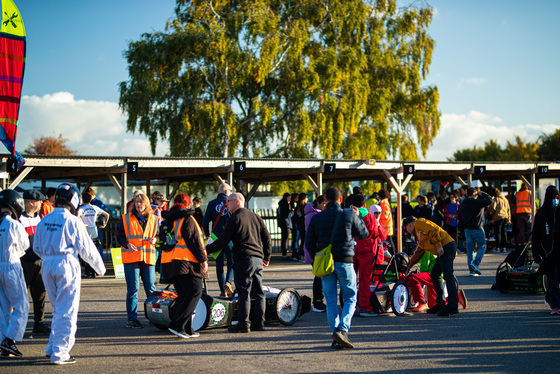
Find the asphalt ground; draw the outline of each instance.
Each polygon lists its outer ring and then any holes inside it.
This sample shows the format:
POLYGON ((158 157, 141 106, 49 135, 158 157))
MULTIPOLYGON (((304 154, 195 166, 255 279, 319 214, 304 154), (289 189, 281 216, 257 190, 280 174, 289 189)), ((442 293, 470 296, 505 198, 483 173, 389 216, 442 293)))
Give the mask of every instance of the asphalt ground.
MULTIPOLYGON (((71 372, 76 373, 148 372, 171 373, 179 372, 224 373, 314 373, 337 372, 428 373, 535 373, 560 372, 560 316, 550 316, 542 294, 502 293, 491 290, 497 267, 505 258, 505 254, 487 253, 481 265, 482 277, 468 277, 465 255, 459 255, 455 260, 456 275, 468 298, 468 307, 455 316, 442 317, 421 313, 400 317, 390 314, 369 318, 354 317, 349 335, 357 348, 337 351, 330 348, 332 340, 325 314, 312 312, 305 314, 292 327, 276 323, 266 324, 266 331, 246 334, 231 334, 226 329, 202 330, 199 338, 183 340, 154 327, 139 329, 126 329, 125 296, 126 290, 125 281, 111 276, 83 281, 76 344, 70 353, 78 360, 74 365, 52 366, 45 357, 46 336, 31 335, 32 321, 28 326, 23 342, 17 345, 25 357, 0 360, 0 372, 7 373, 71 372)), ((312 275, 309 264, 282 262, 274 256, 271 265, 264 271, 264 284, 277 288, 294 287, 302 294, 311 296, 312 275)), ((210 295, 218 295, 214 266, 210 266, 212 279, 208 284, 210 295)), ((47 305, 47 323, 51 320, 51 306, 47 305)), ((140 320, 147 325, 142 312, 140 320)))

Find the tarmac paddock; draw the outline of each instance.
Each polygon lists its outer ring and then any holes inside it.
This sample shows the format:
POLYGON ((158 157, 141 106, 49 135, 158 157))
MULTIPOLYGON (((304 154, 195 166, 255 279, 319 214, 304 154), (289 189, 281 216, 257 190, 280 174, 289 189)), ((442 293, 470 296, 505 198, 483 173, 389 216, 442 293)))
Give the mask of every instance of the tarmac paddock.
MULTIPOLYGON (((506 254, 487 253, 481 265, 482 277, 468 277, 465 255, 458 255, 455 261, 455 273, 468 298, 468 307, 455 316, 441 317, 420 313, 399 317, 390 313, 370 318, 353 317, 349 336, 357 348, 338 351, 330 347, 332 340, 325 314, 310 312, 304 315, 292 326, 284 326, 279 323, 266 324, 266 331, 246 334, 232 334, 225 329, 201 330, 199 338, 181 339, 165 331, 149 326, 143 314, 143 303, 139 303, 139 320, 146 326, 142 329, 126 329, 125 295, 126 288, 124 279, 116 279, 112 276, 83 280, 76 344, 70 353, 78 360, 74 365, 53 367, 44 355, 48 336, 31 334, 32 316, 24 338, 18 347, 25 357, 0 360, 0 371, 8 373, 70 372, 75 373, 148 372, 171 373, 179 372, 212 373, 321 373, 329 372, 438 373, 517 373, 558 371, 560 355, 560 316, 550 316, 543 294, 502 293, 490 290, 498 266, 506 254)), ((264 285, 280 288, 292 287, 302 294, 311 296, 312 277, 310 265, 282 261, 275 254, 270 266, 264 270, 264 285)), ((210 265, 209 294, 219 294, 215 276, 215 266, 210 265)), ((52 317, 49 303, 45 322, 50 323, 52 317)), ((144 300, 144 292, 141 286, 140 299, 144 300)))

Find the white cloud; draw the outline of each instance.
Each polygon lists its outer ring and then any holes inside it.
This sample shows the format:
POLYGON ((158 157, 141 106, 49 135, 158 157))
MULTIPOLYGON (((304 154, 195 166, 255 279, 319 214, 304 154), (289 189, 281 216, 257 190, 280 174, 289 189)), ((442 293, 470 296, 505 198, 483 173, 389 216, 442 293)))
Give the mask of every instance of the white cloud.
POLYGON ((479 86, 485 83, 486 83, 487 79, 482 77, 474 77, 470 78, 461 78, 458 84, 458 87, 461 88, 466 84, 466 85, 479 86))
MULTIPOLYGON (((144 135, 126 133, 126 118, 119 109, 117 103, 101 101, 76 100, 73 94, 66 92, 58 92, 40 97, 36 96, 23 96, 21 102, 16 149, 21 152, 36 138, 43 136, 56 136, 60 134, 67 139, 67 146, 71 149, 76 150, 79 155, 90 156, 138 156, 147 157, 151 156, 149 141, 144 135)), ((167 140, 157 144, 156 156, 164 156, 168 149, 167 140)))
POLYGON ((462 149, 477 147, 484 147, 485 142, 494 139, 504 148, 508 141, 513 142, 516 135, 525 141, 530 142, 536 141, 543 134, 549 134, 560 128, 560 126, 555 124, 546 124, 540 125, 530 124, 526 124, 515 126, 507 126, 502 124, 502 120, 498 117, 475 111, 472 111, 466 114, 443 114, 441 118, 441 126, 438 134, 427 153, 426 161, 444 161, 451 157, 455 151, 462 149))

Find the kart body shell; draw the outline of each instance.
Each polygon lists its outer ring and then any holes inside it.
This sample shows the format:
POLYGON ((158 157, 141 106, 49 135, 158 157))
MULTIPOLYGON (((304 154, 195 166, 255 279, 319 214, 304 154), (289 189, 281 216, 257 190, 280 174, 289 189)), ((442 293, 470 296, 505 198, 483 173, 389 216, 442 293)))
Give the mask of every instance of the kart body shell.
MULTIPOLYGON (((284 325, 293 325, 300 316, 310 310, 311 301, 309 297, 301 295, 293 288, 276 289, 271 287, 263 286, 266 299, 265 316, 265 322, 277 321, 284 325)), ((214 297, 204 293, 197 304, 193 318, 192 326, 195 331, 207 329, 227 327, 237 320, 237 293, 232 298, 214 297)), ((155 327, 166 330, 174 314, 174 303, 177 296, 176 292, 168 286, 166 289, 156 291, 144 303, 145 316, 155 327)), ((251 314, 252 316, 254 303, 251 304, 251 314)))

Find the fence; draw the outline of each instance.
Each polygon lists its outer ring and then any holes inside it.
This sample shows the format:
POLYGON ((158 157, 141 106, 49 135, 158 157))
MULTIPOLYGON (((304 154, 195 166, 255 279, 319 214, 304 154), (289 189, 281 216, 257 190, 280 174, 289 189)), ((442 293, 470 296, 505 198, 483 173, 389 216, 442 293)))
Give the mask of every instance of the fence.
MULTIPOLYGON (((272 253, 277 253, 281 252, 280 242, 281 244, 281 232, 277 222, 276 210, 272 209, 261 209, 253 211, 260 216, 261 216, 271 236, 272 253)), ((104 250, 104 258, 110 258, 110 248, 120 247, 117 241, 117 227, 120 221, 119 213, 110 211, 111 217, 108 224, 102 231, 102 242, 104 250)), ((291 241, 288 242, 290 245, 291 241)))

